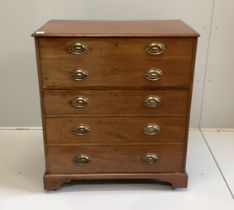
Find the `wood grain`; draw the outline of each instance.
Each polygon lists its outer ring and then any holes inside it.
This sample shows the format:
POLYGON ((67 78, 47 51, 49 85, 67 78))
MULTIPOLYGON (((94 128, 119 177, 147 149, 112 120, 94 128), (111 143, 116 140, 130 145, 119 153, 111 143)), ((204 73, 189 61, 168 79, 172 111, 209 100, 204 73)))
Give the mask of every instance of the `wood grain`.
POLYGON ((45 118, 45 126, 47 127, 46 134, 47 144, 92 144, 96 145, 105 144, 111 145, 116 144, 127 144, 125 145, 134 144, 154 144, 177 143, 184 143, 185 139, 185 126, 186 118, 182 117, 155 117, 88 117, 64 118, 45 118), (157 134, 152 136, 144 134, 144 128, 148 123, 152 123, 156 124, 160 126, 160 132, 157 134), (81 136, 73 133, 73 129, 82 124, 89 126, 90 130, 88 134, 81 136))
POLYGON ((178 86, 187 87, 189 84, 189 80, 192 69, 192 57, 193 53, 192 48, 194 39, 190 38, 176 38, 172 39, 168 38, 134 38, 130 39, 124 38, 54 38, 41 38, 39 40, 41 60, 40 60, 42 79, 42 84, 43 88, 51 89, 89 87, 105 86, 109 87, 116 86, 122 87, 123 86, 150 86, 154 87, 165 86, 178 86), (157 56, 153 56, 146 53, 145 47, 152 42, 163 42, 166 48, 164 53, 157 56), (74 55, 68 52, 68 46, 76 42, 87 44, 88 49, 86 53, 79 55, 74 55), (149 68, 158 68, 162 70, 163 75, 159 81, 147 81, 144 76, 149 68), (75 81, 70 79, 70 73, 77 68, 85 69, 88 73, 87 79, 80 81, 75 81))
POLYGON ((74 20, 51 20, 35 32, 32 36, 39 37, 78 37, 82 36, 103 37, 130 37, 135 36, 145 37, 149 36, 180 37, 196 37, 200 35, 189 26, 182 21, 180 20, 148 20, 126 21, 128 20, 120 21, 114 21, 74 20))
POLYGON ((182 172, 183 149, 183 145, 151 146, 147 146, 143 145, 137 146, 126 146, 122 145, 114 146, 90 146, 48 146, 48 150, 47 165, 48 163, 47 173, 66 173, 70 174, 75 173, 109 173, 136 172, 134 173, 143 172, 182 172), (78 165, 73 163, 73 158, 79 154, 85 154, 90 156, 90 162, 88 163, 78 165), (154 153, 159 156, 159 160, 155 163, 146 163, 142 161, 142 157, 148 153, 154 153))
POLYGON ((164 183, 170 184, 172 188, 187 188, 188 176, 186 172, 178 173, 177 171, 176 173, 172 172, 173 173, 104 173, 94 174, 90 173, 86 174, 45 174, 44 177, 44 186, 46 190, 57 190, 62 184, 71 182, 72 180, 87 181, 91 180, 92 181, 98 181, 102 180, 119 182, 119 180, 135 181, 141 181, 142 183, 142 180, 149 183, 150 181, 153 185, 155 183, 160 184, 158 183, 166 184, 164 183))
POLYGON ((184 90, 131 90, 127 91, 121 90, 44 90, 44 108, 46 116, 57 115, 98 115, 107 116, 120 115, 125 116, 140 115, 169 116, 185 116, 187 113, 188 91, 184 90), (159 106, 155 107, 145 107, 144 103, 144 99, 151 95, 158 96, 161 98, 161 102, 159 106), (88 98, 89 102, 87 106, 82 108, 76 108, 71 105, 71 101, 78 96, 84 96, 88 98))

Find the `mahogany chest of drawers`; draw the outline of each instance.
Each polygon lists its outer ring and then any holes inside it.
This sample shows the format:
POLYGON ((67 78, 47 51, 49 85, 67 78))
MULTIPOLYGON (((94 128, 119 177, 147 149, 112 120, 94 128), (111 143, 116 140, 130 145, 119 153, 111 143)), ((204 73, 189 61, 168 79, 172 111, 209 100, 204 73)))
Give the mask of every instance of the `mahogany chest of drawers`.
POLYGON ((72 180, 129 179, 156 180, 169 183, 175 188, 187 186, 187 175, 185 169, 189 119, 194 67, 198 34, 191 28, 181 21, 77 21, 51 20, 34 33, 36 48, 41 101, 42 118, 45 150, 46 170, 44 177, 44 185, 47 190, 57 189, 61 184, 72 180))

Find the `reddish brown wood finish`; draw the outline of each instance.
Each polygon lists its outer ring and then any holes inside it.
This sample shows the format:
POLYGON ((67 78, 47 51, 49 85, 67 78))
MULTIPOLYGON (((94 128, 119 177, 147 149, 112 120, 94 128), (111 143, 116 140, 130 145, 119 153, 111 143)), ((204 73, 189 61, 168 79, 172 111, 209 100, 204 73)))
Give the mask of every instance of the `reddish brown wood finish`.
POLYGON ((59 188, 63 183, 68 183, 72 181, 73 180, 82 180, 80 181, 89 180, 143 180, 147 181, 148 180, 152 182, 153 181, 168 183, 173 187, 171 188, 187 188, 188 176, 186 172, 182 173, 176 173, 120 173, 116 174, 116 173, 89 174, 45 174, 44 177, 44 184, 47 190, 55 190, 59 188))
POLYGON ((52 115, 98 115, 107 116, 120 115, 125 116, 140 115, 171 116, 184 116, 187 114, 188 94, 189 92, 185 90, 170 90, 172 91, 164 90, 127 90, 129 91, 121 90, 44 90, 44 101, 45 115, 49 116, 52 115), (144 102, 145 98, 152 95, 159 96, 161 100, 160 105, 156 107, 145 107, 144 102), (88 98, 89 102, 86 107, 78 108, 72 106, 71 101, 78 96, 84 96, 88 98))
POLYGON ((43 26, 32 35, 38 37, 101 37, 152 37, 196 37, 200 35, 190 27, 180 20, 159 20, 125 21, 106 21, 72 20, 51 20, 43 26))
POLYGON ((36 46, 38 71, 41 100, 43 129, 45 149, 46 171, 44 178, 45 189, 56 189, 63 183, 72 180, 109 179, 154 179, 170 183, 174 188, 187 186, 187 176, 185 169, 190 108, 197 39, 198 34, 181 21, 62 21, 51 21, 41 28, 39 33, 34 33, 36 46), (164 42, 166 49, 162 55, 153 56, 146 53, 145 46, 151 42, 164 42), (68 45, 77 41, 87 44, 88 50, 84 55, 73 55, 68 52, 68 45), (70 71, 77 67, 88 69, 89 75, 84 81, 72 81, 69 77, 70 71), (161 132, 154 136, 146 136, 143 132, 143 126, 151 120, 160 125, 161 132), (157 81, 147 81, 144 76, 147 68, 159 68, 163 70, 163 76, 157 81), (82 122, 91 126, 91 132, 86 136, 77 136, 71 132, 74 126, 82 122), (75 108, 71 106, 71 100, 78 95, 83 95, 89 98, 89 105, 84 108, 75 108), (144 99, 149 95, 156 95, 161 97, 161 103, 158 107, 148 108, 144 106, 144 99), (78 165, 73 164, 72 160, 78 153, 87 153, 92 157, 89 163, 78 165), (151 164, 144 164, 141 159, 142 155, 151 152, 159 155, 159 160, 151 164))
POLYGON ((186 117, 86 117, 64 118, 56 118, 45 118, 45 124, 47 128, 46 135, 47 144, 80 144, 84 145, 86 144, 99 145, 103 144, 104 145, 123 144, 127 145, 132 144, 139 144, 148 145, 146 144, 184 143, 185 135, 185 127, 186 117), (159 133, 151 136, 144 133, 144 128, 148 123, 153 123, 159 125, 160 129, 159 133), (82 124, 87 125, 90 129, 89 133, 85 135, 80 135, 74 134, 73 129, 82 124))
POLYGON ((173 39, 167 38, 149 38, 145 39, 141 38, 98 38, 100 39, 92 38, 41 38, 39 40, 41 60, 40 58, 43 88, 56 89, 87 87, 91 88, 103 86, 104 87, 111 87, 115 86, 122 87, 127 87, 131 86, 136 87, 143 86, 145 87, 150 86, 154 87, 163 86, 173 86, 188 87, 192 70, 191 66, 192 62, 193 38, 177 38, 173 39), (164 43, 166 50, 161 56, 153 56, 146 53, 145 48, 152 42, 160 42, 164 43), (79 55, 74 55, 68 52, 69 45, 78 42, 87 45, 87 53, 79 55), (150 81, 145 78, 145 74, 149 68, 158 68, 162 70, 163 75, 159 81, 150 81), (70 73, 77 68, 85 69, 88 73, 88 77, 81 81, 75 81, 70 78, 70 73))
POLYGON ((47 174, 61 174, 92 173, 120 173, 127 172, 131 173, 146 172, 182 172, 183 152, 183 145, 152 145, 148 146, 142 145, 127 146, 123 145, 95 146, 90 145, 86 146, 73 146, 48 146, 47 169, 47 174), (74 164, 73 158, 80 154, 87 154, 90 158, 90 162, 82 164, 74 164), (147 153, 151 153, 159 155, 159 160, 154 163, 145 163, 142 159, 147 153))

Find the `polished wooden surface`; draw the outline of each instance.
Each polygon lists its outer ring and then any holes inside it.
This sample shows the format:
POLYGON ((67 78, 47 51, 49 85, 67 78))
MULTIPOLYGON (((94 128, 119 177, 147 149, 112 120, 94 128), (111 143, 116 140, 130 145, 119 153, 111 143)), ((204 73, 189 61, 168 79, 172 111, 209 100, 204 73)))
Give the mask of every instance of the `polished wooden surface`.
POLYGON ((159 20, 125 21, 110 21, 76 20, 51 20, 35 32, 33 36, 37 37, 41 36, 48 37, 77 37, 81 36, 88 37, 86 36, 101 37, 124 37, 139 36, 142 37, 153 36, 176 37, 196 37, 200 35, 190 27, 180 20, 159 20))
POLYGON ((185 127, 186 117, 86 117, 64 118, 57 118, 45 118, 45 124, 47 128, 46 133, 47 144, 87 144, 98 145, 102 144, 106 145, 117 144, 123 144, 127 145, 132 144, 155 144, 176 143, 174 144, 184 143, 185 135, 185 127), (148 123, 153 123, 158 125, 160 129, 159 133, 151 136, 144 133, 144 128, 148 123), (82 124, 89 126, 90 130, 89 134, 83 135, 78 135, 74 134, 73 129, 82 124))
POLYGON ((189 119, 192 91, 193 74, 195 62, 197 39, 198 34, 181 21, 51 21, 34 34, 36 46, 38 71, 40 90, 46 165, 46 172, 44 178, 45 189, 57 189, 62 183, 75 179, 155 179, 171 183, 172 187, 187 187, 187 175, 185 171, 189 119), (159 55, 149 55, 144 48, 152 42, 162 42, 165 46, 165 51, 159 55), (151 68, 160 68, 164 73, 158 81, 149 81, 145 79, 145 72, 151 68), (87 45, 87 52, 79 55, 72 54, 67 50, 74 41, 87 45), (88 70, 88 77, 81 81, 73 81, 70 77, 71 71, 77 68, 88 70), (160 127, 160 132, 154 136, 144 134, 144 127, 146 123, 157 123, 160 127), (77 96, 84 96, 88 98, 89 102, 87 106, 82 108, 74 108, 70 102, 77 96), (161 97, 161 104, 156 107, 145 107, 144 102, 145 98, 152 95, 161 97), (92 158, 89 163, 78 165, 74 164, 73 159, 77 154, 87 154, 92 158), (90 131, 87 135, 79 136, 73 133, 73 129, 81 124, 86 124, 90 127, 90 131), (154 153, 159 155, 159 159, 156 163, 147 164, 142 161, 142 154, 154 153), (106 30, 102 30, 105 26, 106 30))
POLYGON ((117 86, 121 87, 136 86, 134 87, 145 86, 151 86, 155 87, 162 86, 170 86, 174 87, 178 86, 185 87, 189 87, 190 79, 192 73, 193 49, 194 39, 190 38, 177 38, 173 39, 167 38, 133 38, 129 39, 125 38, 111 38, 107 39, 103 38, 96 39, 96 38, 39 38, 40 54, 40 62, 42 78, 42 84, 43 88, 56 89, 87 87, 96 88, 101 86, 106 87, 117 86), (160 42, 164 43, 166 49, 164 53, 158 56, 148 55, 144 48, 152 42, 160 42), (162 70, 163 75, 159 81, 149 81, 145 79, 145 74, 149 68, 158 68, 162 70), (80 55, 73 55, 68 50, 69 45, 77 42, 87 44, 87 52, 80 55), (70 73, 77 68, 85 69, 88 73, 88 77, 82 81, 74 81, 70 79, 70 73))
POLYGON ((68 183, 72 181, 73 180, 125 180, 144 180, 146 183, 148 179, 149 181, 147 182, 156 183, 154 182, 159 183, 161 182, 169 184, 175 189, 176 188, 187 188, 188 176, 186 172, 181 173, 177 172, 167 173, 147 173, 143 172, 145 173, 99 173, 91 174, 93 173, 83 174, 78 173, 76 174, 47 174, 47 172, 44 176, 44 186, 45 184, 47 190, 55 190, 59 188, 63 183, 68 183))
POLYGON ((94 115, 111 116, 116 115, 123 116, 142 115, 140 116, 150 115, 161 116, 165 115, 170 116, 184 116, 187 114, 188 94, 188 90, 170 90, 172 91, 164 90, 129 90, 127 91, 123 90, 44 90, 44 108, 46 116, 55 115, 94 115), (159 106, 155 107, 146 107, 144 104, 144 99, 151 95, 158 96, 161 98, 161 102, 159 106), (84 96, 88 98, 89 102, 86 107, 78 108, 72 106, 71 101, 78 96, 84 96))
POLYGON ((90 146, 92 145, 84 146, 76 146, 48 146, 47 150, 48 154, 47 159, 47 173, 69 173, 114 173, 129 172, 133 173, 142 172, 182 172, 183 150, 183 145, 152 145, 148 146, 142 145, 127 146, 123 145, 99 146, 90 146), (77 154, 85 154, 90 156, 90 162, 81 164, 74 164, 73 159, 77 154), (154 153, 159 156, 159 160, 154 163, 146 163, 142 161, 142 157, 143 157, 148 153, 154 153))

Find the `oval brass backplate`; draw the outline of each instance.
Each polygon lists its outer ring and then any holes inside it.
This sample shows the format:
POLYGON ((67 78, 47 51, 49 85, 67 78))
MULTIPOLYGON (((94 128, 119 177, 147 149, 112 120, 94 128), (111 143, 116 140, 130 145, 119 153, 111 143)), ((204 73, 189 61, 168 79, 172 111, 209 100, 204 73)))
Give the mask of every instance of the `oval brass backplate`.
POLYGON ((89 133, 90 131, 90 127, 86 125, 82 124, 80 124, 80 125, 73 129, 73 133, 77 135, 85 135, 89 133))
POLYGON ((160 129, 159 125, 152 123, 147 124, 144 128, 144 133, 147 135, 155 135, 159 133, 160 129))
POLYGON ((78 96, 74 98, 71 102, 72 106, 78 108, 82 108, 88 105, 88 101, 89 102, 87 97, 83 96, 78 96))
POLYGON ((85 164, 89 162, 91 161, 89 160, 91 160, 89 155, 84 154, 80 154, 76 156, 75 156, 73 160, 74 163, 80 165, 81 164, 85 164))
POLYGON ((160 97, 159 96, 149 95, 151 96, 147 96, 144 101, 144 105, 147 107, 154 107, 159 106, 159 105, 161 101, 160 97))
POLYGON ((163 74, 162 70, 161 70, 157 68, 150 68, 150 70, 149 68, 145 74, 145 78, 150 81, 156 81, 160 79, 163 74))
POLYGON ((75 81, 84 80, 88 75, 88 71, 84 69, 78 68, 74 70, 70 73, 70 78, 75 81))
POLYGON ((148 163, 154 163, 158 161, 159 157, 157 154, 151 153, 147 153, 146 155, 142 157, 143 162, 148 163))
POLYGON ((87 52, 87 46, 85 44, 79 43, 72 43, 68 48, 69 52, 73 54, 82 54, 87 52))
POLYGON ((158 55, 162 54, 165 50, 165 45, 163 43, 157 42, 153 42, 151 43, 147 46, 146 47, 146 52, 151 55, 158 55))

